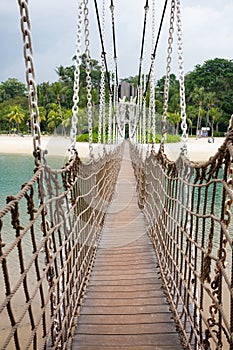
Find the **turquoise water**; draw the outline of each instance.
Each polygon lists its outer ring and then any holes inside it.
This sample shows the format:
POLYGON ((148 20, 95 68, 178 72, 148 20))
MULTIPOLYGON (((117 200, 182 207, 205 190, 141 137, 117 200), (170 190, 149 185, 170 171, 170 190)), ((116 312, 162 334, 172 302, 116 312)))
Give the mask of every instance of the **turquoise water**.
MULTIPOLYGON (((22 184, 26 182, 33 176, 34 164, 34 160, 33 156, 29 155, 21 154, 6 154, 0 153, 0 209, 6 204, 6 197, 9 195, 16 195, 21 189, 22 184)), ((47 159, 48 165, 53 168, 58 169, 63 166, 65 161, 64 157, 54 156, 48 156, 47 159)))

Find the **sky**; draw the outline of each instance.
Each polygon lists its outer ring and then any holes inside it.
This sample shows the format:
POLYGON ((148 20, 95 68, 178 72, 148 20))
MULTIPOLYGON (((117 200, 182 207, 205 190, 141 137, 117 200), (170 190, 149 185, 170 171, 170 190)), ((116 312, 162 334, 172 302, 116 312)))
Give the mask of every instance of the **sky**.
MULTIPOLYGON (((72 59, 76 50, 76 16, 77 0, 28 0, 32 35, 36 79, 36 83, 57 81, 58 77, 55 71, 59 65, 68 66, 73 64, 72 59)), ((196 64, 202 64, 209 59, 220 58, 233 59, 233 0, 181 0, 184 59, 184 69, 186 73, 194 69, 196 64)), ((115 12, 115 21, 117 56, 118 72, 119 78, 138 75, 144 15, 145 0, 114 0, 115 12)), ((18 0, 0 0, 0 35, 1 41, 0 70, 0 82, 5 81, 12 76, 25 83, 25 70, 23 54, 22 34, 21 33, 18 0)), ((168 6, 156 57, 156 78, 160 79, 166 72, 166 58, 169 22, 170 4, 168 6)), ((89 0, 90 6, 89 10, 90 28, 90 45, 91 57, 100 61, 100 42, 94 6, 94 0, 89 0)), ((145 73, 149 71, 152 50, 151 33, 151 16, 152 0, 149 0, 149 8, 145 52, 145 61, 143 67, 145 73)), ((111 43, 110 0, 106 0, 106 40, 105 45, 109 69, 112 65, 111 52, 112 52, 111 43)), ((156 0, 156 36, 161 17, 164 0, 156 0)), ((172 71, 178 76, 177 47, 175 39, 173 46, 172 71)), ((102 12, 102 0, 97 0, 100 16, 102 12)))

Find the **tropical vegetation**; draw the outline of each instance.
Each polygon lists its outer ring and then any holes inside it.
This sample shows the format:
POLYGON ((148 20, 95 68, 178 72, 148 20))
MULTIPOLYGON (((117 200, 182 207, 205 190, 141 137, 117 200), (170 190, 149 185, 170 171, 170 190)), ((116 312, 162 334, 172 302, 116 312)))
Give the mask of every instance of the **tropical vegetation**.
MULTIPOLYGON (((220 58, 208 60, 201 65, 196 65, 193 71, 185 75, 186 109, 189 134, 199 136, 198 134, 202 128, 209 130, 209 135, 219 135, 227 130, 230 117, 233 112, 233 61, 220 58)), ((74 72, 74 65, 66 67, 61 65, 55 69, 59 79, 55 82, 43 82, 37 86, 38 100, 41 128, 42 132, 52 134, 60 133, 66 135, 70 127, 70 118, 72 114, 73 98, 74 72)), ((28 99, 26 85, 14 78, 10 78, 0 84, 0 133, 9 133, 13 132, 22 133, 30 133, 30 117, 28 107, 28 99)), ((171 127, 172 133, 177 136, 180 132, 180 115, 179 82, 177 77, 172 73, 170 81, 168 110, 167 119, 171 127)), ((81 57, 79 95, 79 107, 78 132, 80 140, 86 140, 88 127, 86 113, 87 96, 86 89, 86 76, 85 53, 81 57)), ((100 66, 97 60, 91 59, 91 69, 92 87, 91 91, 94 110, 94 129, 97 133, 98 118, 99 92, 100 88, 101 72, 100 66)), ((163 96, 165 76, 156 82, 155 91, 155 102, 157 113, 161 117, 163 110, 163 96)), ((127 81, 136 86, 138 81, 138 76, 123 78, 122 81, 127 81)), ((106 92, 106 103, 109 95, 106 92)), ((94 139, 97 139, 96 134, 94 139)))

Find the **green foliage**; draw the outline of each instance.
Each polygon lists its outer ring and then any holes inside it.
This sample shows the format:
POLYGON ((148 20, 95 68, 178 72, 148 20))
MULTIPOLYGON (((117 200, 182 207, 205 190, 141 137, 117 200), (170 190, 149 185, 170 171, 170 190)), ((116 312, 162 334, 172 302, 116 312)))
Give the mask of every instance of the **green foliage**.
POLYGON ((0 102, 1 102, 12 99, 19 96, 20 97, 24 97, 26 96, 26 92, 27 90, 25 85, 14 78, 10 78, 6 81, 1 83, 0 86, 0 102))
POLYGON ((19 133, 20 133, 20 125, 24 119, 25 115, 24 111, 17 105, 15 105, 10 107, 8 115, 10 125, 11 123, 13 128, 15 128, 16 125, 19 133))
MULTIPOLYGON (((165 144, 166 143, 175 143, 180 142, 180 137, 181 136, 177 135, 166 134, 165 144)), ((161 134, 156 134, 156 143, 159 144, 161 142, 162 136, 161 134)), ((152 139, 151 137, 151 141, 152 143, 152 139)))
POLYGON ((225 137, 225 132, 217 132, 216 130, 213 134, 213 137, 225 137))
POLYGON ((215 123, 221 123, 225 130, 233 110, 233 61, 220 58, 214 58, 216 59, 206 61, 203 65, 197 65, 193 71, 186 75, 185 81, 187 101, 192 104, 201 104, 205 112, 204 115, 206 116, 208 109, 208 104, 218 109, 218 115, 216 116, 215 123))
MULTIPOLYGON (((87 133, 83 133, 85 134, 81 134, 76 137, 76 141, 79 142, 89 142, 89 134, 87 133)), ((92 133, 92 142, 94 143, 98 143, 98 133, 94 131, 92 133)))
MULTIPOLYGON (((226 131, 227 129, 230 117, 233 112, 233 64, 232 60, 218 58, 206 61, 203 65, 197 65, 194 70, 186 75, 185 80, 185 85, 187 109, 186 109, 189 134, 196 134, 196 129, 200 129, 203 126, 209 126, 213 135, 217 131, 226 131)), ((72 65, 67 67, 61 65, 55 68, 58 75, 58 81, 52 83, 48 82, 44 82, 37 87, 39 111, 42 131, 51 133, 56 132, 57 127, 61 128, 65 135, 70 125, 70 119, 72 115, 73 99, 74 70, 76 66, 72 65)), ((29 132, 29 127, 28 121, 30 120, 27 94, 25 85, 14 78, 9 78, 8 80, 0 84, 0 132, 10 130, 13 126, 22 132, 29 132)), ((78 123, 77 127, 79 136, 78 139, 88 142, 88 135, 85 133, 88 129, 86 106, 87 102, 86 84, 86 56, 84 54, 79 57, 80 63, 80 71, 78 123)), ((170 78, 168 108, 167 115, 167 121, 171 127, 168 131, 174 134, 180 133, 180 109, 179 82, 174 74, 171 74, 170 78)), ((98 108, 94 108, 99 105, 99 95, 101 75, 101 68, 97 60, 91 59, 90 63, 91 71, 92 88, 91 92, 93 100, 93 140, 97 143, 98 108)), ((163 112, 165 76, 157 81, 155 89, 155 97, 156 113, 161 116, 163 112)), ((130 77, 122 79, 137 86, 138 80, 138 76, 130 77)), ((147 107, 149 103, 149 90, 146 95, 147 107)), ((108 87, 106 83, 106 103, 108 99, 108 87)), ((161 132, 161 130, 156 126, 156 131, 161 132)), ((170 135, 166 141, 170 142, 170 135)), ((156 140, 159 142, 159 135, 156 140)))

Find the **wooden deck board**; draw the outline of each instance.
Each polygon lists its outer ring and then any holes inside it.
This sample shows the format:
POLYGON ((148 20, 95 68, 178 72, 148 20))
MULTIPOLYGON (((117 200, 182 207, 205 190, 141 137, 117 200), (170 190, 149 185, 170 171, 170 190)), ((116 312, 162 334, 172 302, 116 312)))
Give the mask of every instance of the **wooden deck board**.
POLYGON ((182 348, 169 307, 162 289, 160 277, 154 250, 146 231, 143 215, 137 205, 137 195, 135 189, 136 185, 129 156, 128 144, 126 144, 121 170, 119 175, 115 197, 108 213, 96 259, 77 325, 73 342, 72 349, 88 350, 115 350, 119 349, 130 350, 159 350, 177 350, 182 348))

